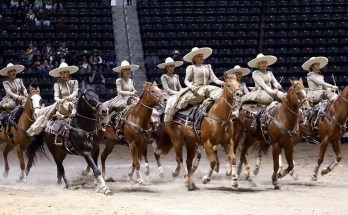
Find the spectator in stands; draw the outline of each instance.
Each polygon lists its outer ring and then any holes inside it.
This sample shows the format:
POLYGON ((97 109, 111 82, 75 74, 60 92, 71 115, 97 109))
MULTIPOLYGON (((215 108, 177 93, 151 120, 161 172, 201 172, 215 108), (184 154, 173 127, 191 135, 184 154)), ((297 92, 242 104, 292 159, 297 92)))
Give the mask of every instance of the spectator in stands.
POLYGON ((182 61, 182 57, 180 52, 178 51, 180 50, 174 50, 173 53, 173 60, 176 61, 182 61))
POLYGON ((21 4, 19 5, 21 5, 21 9, 25 11, 26 11, 32 8, 32 4, 27 0, 22 0, 21 4))
POLYGON ((55 56, 54 55, 53 49, 49 50, 49 51, 46 58, 51 65, 53 65, 55 60, 55 56))
POLYGON ((57 10, 57 9, 61 11, 64 10, 63 3, 62 4, 61 0, 55 0, 54 7, 55 10, 57 10))
POLYGON ((39 50, 36 50, 35 54, 32 59, 32 63, 31 65, 32 69, 37 70, 40 66, 41 65, 43 60, 41 54, 39 50))
POLYGON ((65 41, 61 43, 61 45, 57 50, 57 52, 63 53, 65 57, 66 56, 69 54, 68 46, 67 48, 67 44, 65 41))
POLYGON ((37 48, 33 46, 33 44, 31 41, 28 45, 28 49, 27 47, 25 51, 24 55, 25 53, 25 58, 27 58, 28 62, 28 63, 32 61, 32 59, 35 54, 35 52, 37 48))
POLYGON ((29 9, 28 13, 27 13, 25 18, 26 20, 26 24, 32 26, 36 25, 35 24, 35 15, 32 9, 29 9))
POLYGON ((107 68, 113 68, 115 65, 116 60, 116 56, 114 54, 113 56, 110 50, 106 50, 105 54, 103 58, 105 64, 107 68))
POLYGON ((95 49, 92 51, 92 55, 89 60, 90 64, 93 70, 95 68, 99 72, 101 72, 102 68, 102 65, 103 61, 97 49, 95 49))
POLYGON ((43 64, 40 65, 38 69, 39 73, 40 73, 41 77, 47 77, 48 72, 52 70, 53 69, 54 69, 52 64, 49 63, 48 59, 45 59, 43 63, 43 64))
POLYGON ((63 20, 63 18, 59 18, 56 23, 55 28, 56 31, 59 32, 66 31, 67 29, 66 25, 63 20))
POLYGON ((105 92, 105 79, 103 75, 95 69, 92 69, 92 71, 89 75, 88 77, 87 84, 86 88, 95 91, 98 87, 102 94, 103 93, 105 92))
POLYGON ((11 0, 11 4, 10 2, 11 8, 15 8, 19 7, 19 3, 20 4, 19 0, 11 0))
POLYGON ((3 19, 1 13, 0 15, 0 36, 3 35, 7 35, 6 26, 5 21, 3 19))
POLYGON ((36 26, 41 26, 41 25, 49 27, 50 25, 50 21, 49 21, 45 12, 43 8, 40 8, 35 20, 36 22, 36 26))
POLYGON ((58 62, 58 64, 63 63, 67 62, 66 61, 66 57, 67 55, 62 51, 58 51, 57 53, 57 57, 56 58, 58 62))
POLYGON ((132 5, 132 0, 127 0, 127 5, 132 5))
POLYGON ((45 47, 43 47, 41 51, 41 55, 45 58, 47 58, 49 52, 52 51, 53 53, 53 48, 50 41, 48 41, 45 47))
POLYGON ((34 5, 34 9, 38 9, 43 7, 43 5, 42 0, 35 0, 34 5))
POLYGON ((43 0, 44 6, 45 9, 49 10, 53 10, 54 9, 53 4, 53 0, 43 0))
POLYGON ((145 66, 148 71, 153 72, 154 70, 157 66, 159 62, 159 60, 158 55, 157 57, 155 51, 151 51, 149 56, 146 57, 145 62, 145 66))

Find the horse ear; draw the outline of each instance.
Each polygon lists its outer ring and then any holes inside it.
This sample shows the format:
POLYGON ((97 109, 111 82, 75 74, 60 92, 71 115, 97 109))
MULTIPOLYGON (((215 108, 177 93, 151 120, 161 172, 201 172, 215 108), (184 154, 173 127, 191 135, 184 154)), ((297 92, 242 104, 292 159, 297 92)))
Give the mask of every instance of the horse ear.
POLYGON ((153 81, 153 85, 156 86, 157 86, 157 85, 156 81, 153 81))
POLYGON ((292 84, 293 86, 294 82, 290 77, 289 79, 291 84, 292 84))
POLYGON ((302 85, 303 83, 302 76, 299 80, 302 85))
POLYGON ((40 94, 40 89, 37 85, 36 89, 40 94))

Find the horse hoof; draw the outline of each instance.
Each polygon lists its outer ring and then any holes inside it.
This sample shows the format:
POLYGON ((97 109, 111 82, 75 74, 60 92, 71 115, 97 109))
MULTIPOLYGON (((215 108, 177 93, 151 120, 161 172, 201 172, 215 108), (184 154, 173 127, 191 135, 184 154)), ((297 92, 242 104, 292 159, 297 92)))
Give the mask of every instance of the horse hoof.
POLYGON ((164 178, 164 174, 163 167, 159 167, 158 169, 159 175, 161 178, 164 178))
POLYGON ((296 173, 292 173, 291 175, 293 179, 293 180, 297 181, 298 179, 298 174, 296 173))
POLYGON ((192 181, 188 183, 188 188, 187 186, 188 190, 188 191, 192 191, 200 189, 195 185, 196 184, 192 181))
POLYGON ((227 170, 226 172, 226 176, 231 176, 232 173, 231 170, 227 170))
POLYGON ((205 184, 209 183, 211 180, 212 179, 207 176, 204 176, 202 179, 202 183, 205 184))
POLYGON ((61 180, 57 180, 56 184, 57 182, 57 185, 61 185, 62 183, 62 181, 61 180))
POLYGON ((214 169, 215 172, 218 173, 219 173, 219 166, 221 165, 217 164, 216 165, 214 169))
POLYGON ((196 167, 192 167, 192 174, 194 174, 197 168, 196 167))
POLYGON ((257 187, 257 184, 251 179, 248 180, 248 181, 251 187, 257 187))
POLYGON ((8 178, 8 171, 4 171, 3 173, 3 177, 6 178, 8 178))
POLYGON ((108 186, 104 184, 105 185, 101 185, 96 188, 98 193, 101 193, 105 195, 110 195, 112 194, 111 190, 108 186))
POLYGON ((179 174, 179 172, 175 171, 173 171, 172 174, 173 177, 177 177, 179 174))
POLYGON ((259 171, 259 168, 255 168, 253 172, 254 176, 258 175, 259 171))
POLYGON ((237 189, 238 191, 238 180, 232 180, 232 190, 236 191, 237 189))
POLYGON ((317 181, 317 179, 318 181, 317 176, 313 175, 311 178, 311 181, 317 181))
POLYGON ((139 185, 144 186, 148 185, 147 184, 143 179, 138 179, 137 181, 139 185))
POLYGON ((329 170, 326 168, 321 171, 321 175, 323 176, 329 173, 329 170))
POLYGON ((281 188, 281 186, 279 182, 275 182, 273 183, 274 187, 274 190, 280 190, 281 188))
POLYGON ((127 177, 127 182, 132 182, 133 180, 134 179, 130 176, 127 177))

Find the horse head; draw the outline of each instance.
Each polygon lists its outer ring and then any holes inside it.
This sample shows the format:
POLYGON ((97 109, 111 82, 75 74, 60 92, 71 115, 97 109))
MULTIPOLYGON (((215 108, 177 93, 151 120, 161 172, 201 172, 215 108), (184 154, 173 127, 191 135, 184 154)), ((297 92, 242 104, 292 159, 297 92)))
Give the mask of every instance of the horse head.
POLYGON ((40 95, 40 89, 39 87, 33 88, 35 87, 30 86, 28 90, 29 90, 29 95, 30 101, 32 105, 33 110, 40 109, 41 107, 41 99, 42 99, 40 95))
POLYGON ((77 111, 82 110, 83 110, 84 114, 86 114, 90 113, 90 115, 96 115, 100 118, 103 119, 107 117, 107 109, 103 104, 103 103, 99 101, 99 97, 97 94, 90 90, 85 90, 79 95, 79 99, 77 107, 77 111))
POLYGON ((298 80, 291 80, 290 78, 290 82, 292 86, 288 89, 287 98, 287 102, 288 100, 289 104, 294 105, 303 109, 304 113, 308 112, 311 108, 311 107, 307 99, 307 97, 304 85, 302 80, 301 78, 298 80))
POLYGON ((150 83, 152 82, 146 82, 144 86, 144 89, 142 94, 140 97, 140 98, 144 104, 150 106, 154 106, 159 104, 166 98, 166 94, 160 89, 156 83, 157 82, 150 83))
POLYGON ((224 88, 226 90, 223 90, 231 96, 226 97, 228 98, 229 97, 234 98, 238 97, 239 98, 243 96, 243 92, 241 91, 239 87, 240 87, 240 83, 239 83, 235 74, 225 74, 225 80, 226 82, 224 88))

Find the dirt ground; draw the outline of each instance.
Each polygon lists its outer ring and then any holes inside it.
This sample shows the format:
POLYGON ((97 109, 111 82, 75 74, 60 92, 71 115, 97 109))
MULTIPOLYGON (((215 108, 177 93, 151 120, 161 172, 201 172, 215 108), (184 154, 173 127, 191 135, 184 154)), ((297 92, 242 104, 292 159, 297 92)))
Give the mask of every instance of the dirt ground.
MULTIPOLYGON (((150 176, 143 175, 149 185, 141 186, 134 182, 127 182, 126 177, 131 160, 127 147, 117 145, 107 161, 107 167, 109 174, 116 182, 107 182, 113 192, 113 196, 105 196, 96 192, 93 187, 92 177, 81 178, 80 174, 86 165, 82 157, 74 156, 68 156, 64 162, 67 175, 70 180, 88 182, 81 188, 74 190, 66 190, 63 185, 56 185, 56 167, 53 160, 39 160, 37 165, 33 167, 26 183, 21 183, 17 181, 20 171, 15 151, 10 154, 10 173, 7 179, 0 177, 0 214, 36 214, 118 214, 183 214, 187 215, 200 214, 245 214, 249 215, 264 214, 309 214, 313 215, 322 214, 348 215, 348 144, 342 145, 343 160, 330 175, 319 177, 318 182, 310 182, 310 176, 315 163, 319 146, 302 144, 296 147, 295 159, 296 163, 296 170, 299 175, 299 180, 295 181, 289 176, 281 180, 282 190, 274 190, 271 181, 272 165, 270 156, 264 158, 260 174, 253 178, 258 187, 251 187, 248 181, 240 180, 238 191, 231 191, 231 179, 224 174, 226 169, 227 161, 226 157, 219 148, 219 155, 221 164, 220 173, 215 174, 213 180, 207 185, 202 184, 201 179, 208 170, 208 162, 204 156, 195 175, 195 181, 200 190, 188 192, 184 186, 182 177, 173 178, 170 173, 176 167, 175 157, 173 152, 162 158, 164 170, 164 178, 159 178, 151 147, 149 144, 150 176)), ((334 159, 333 152, 329 148, 324 165, 334 159)), ((250 154, 251 164, 255 163, 255 156, 250 154)), ((0 166, 2 172, 4 165, 1 157, 0 166)), ((3 143, 0 147, 3 150, 3 143)))

